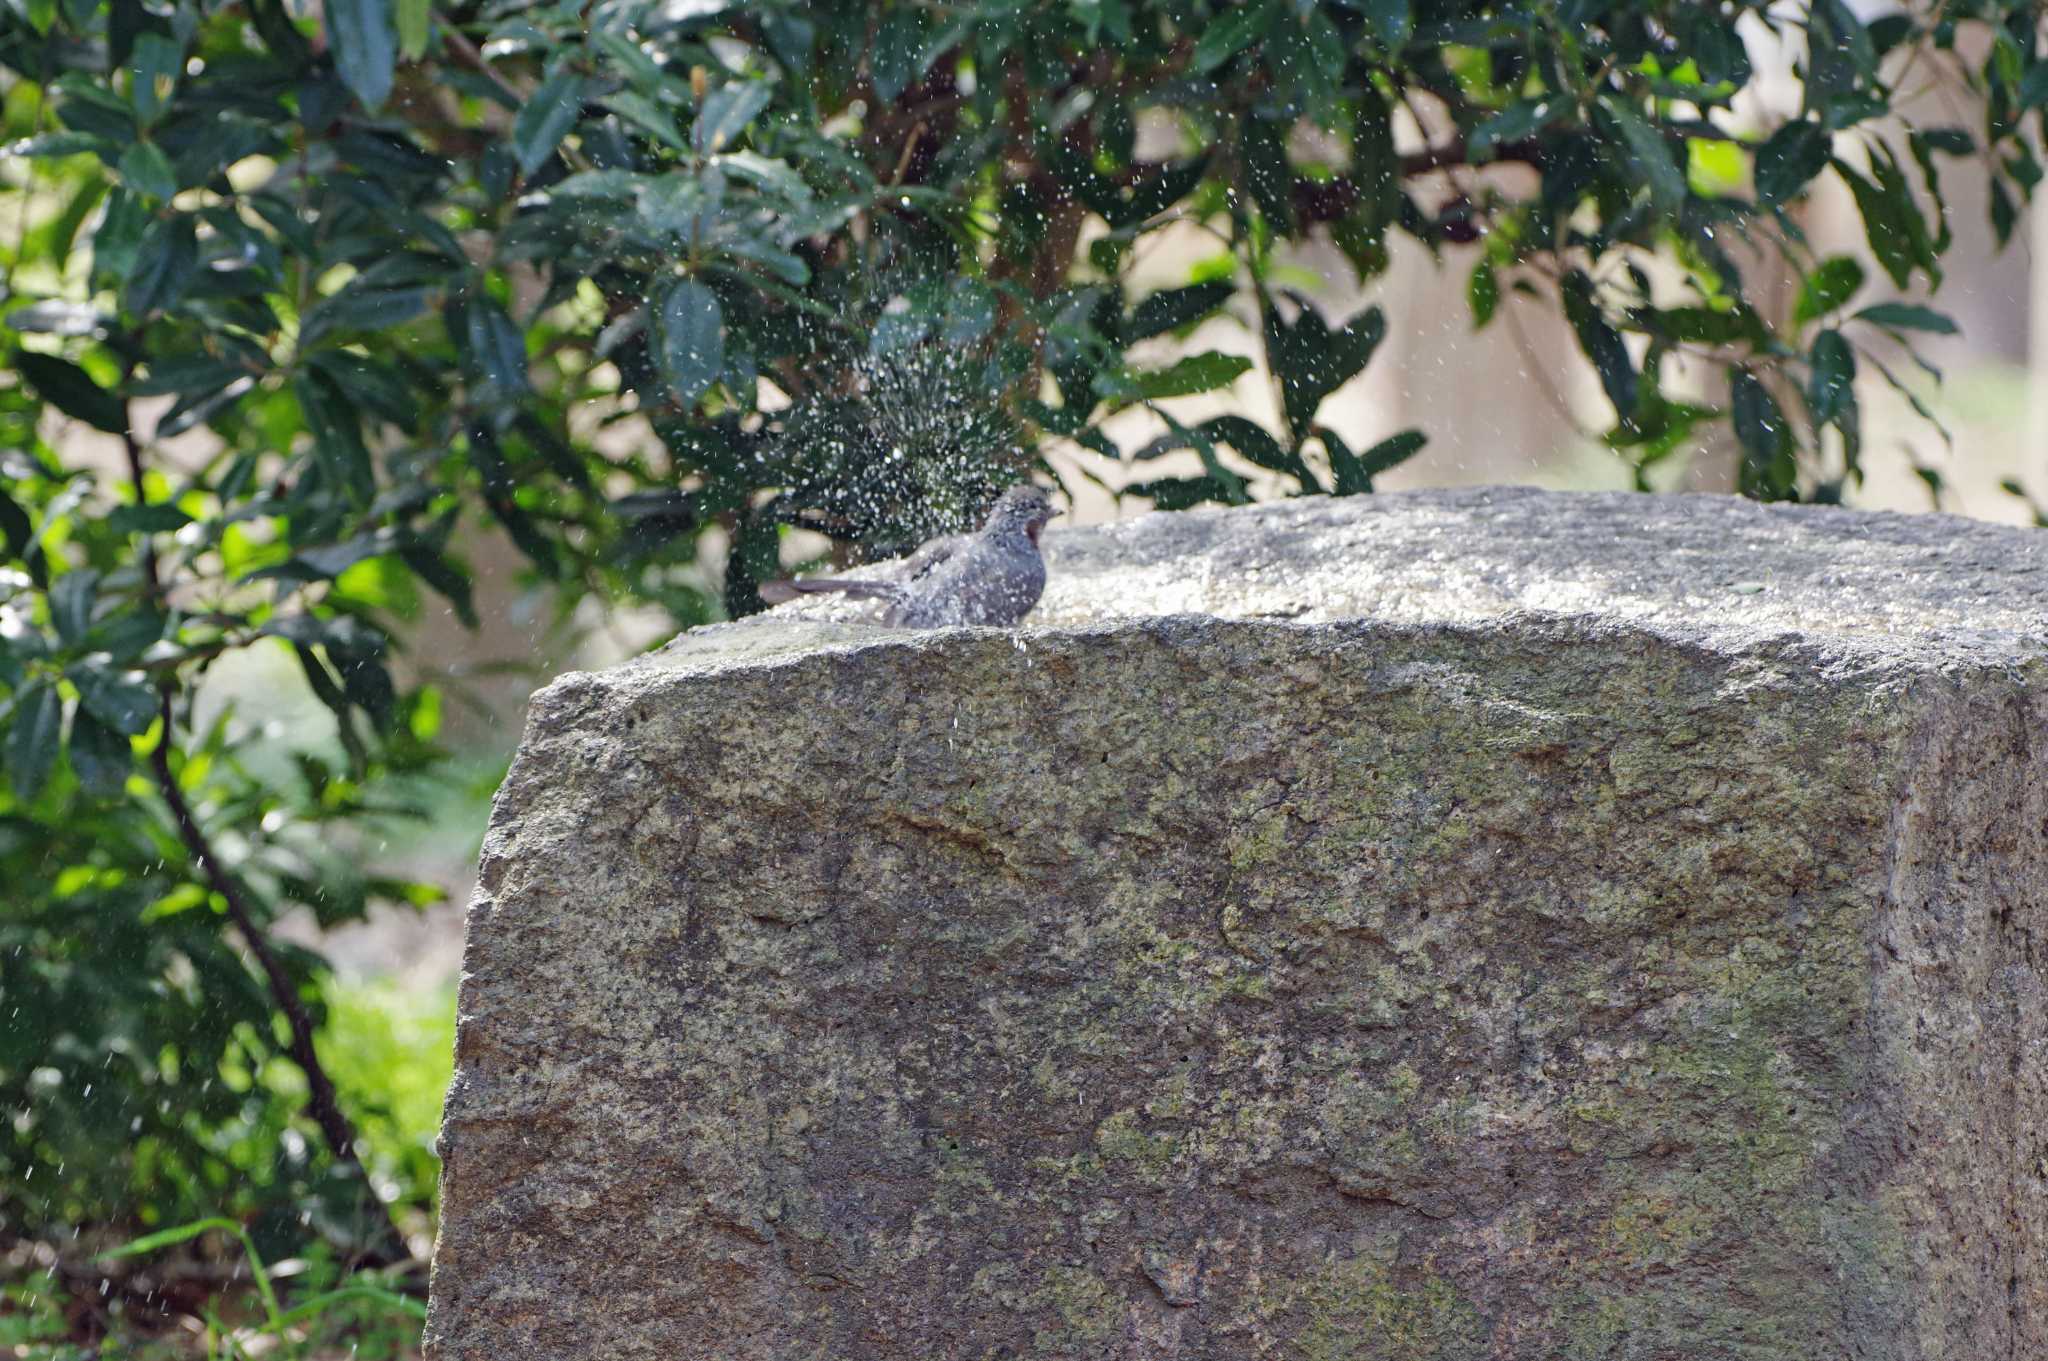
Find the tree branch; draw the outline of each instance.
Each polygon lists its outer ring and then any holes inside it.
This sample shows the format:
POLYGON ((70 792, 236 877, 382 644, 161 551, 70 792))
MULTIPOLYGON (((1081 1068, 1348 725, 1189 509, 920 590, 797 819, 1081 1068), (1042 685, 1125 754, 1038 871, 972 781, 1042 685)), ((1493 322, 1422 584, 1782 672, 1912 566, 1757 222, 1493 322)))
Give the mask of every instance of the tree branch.
MULTIPOLYGON (((337 1160, 351 1167, 368 1187, 370 1181, 355 1149, 356 1131, 340 1107, 335 1086, 316 1055, 313 1022, 288 973, 251 910, 245 894, 213 850, 172 771, 169 757, 174 685, 168 679, 158 687, 163 732, 150 758, 159 792, 169 810, 180 837, 211 890, 225 902, 228 917, 266 977, 274 1001, 286 1017, 291 1036, 288 1053, 308 1079, 307 1109, 337 1160)), ((381 1217, 382 1242, 370 1256, 384 1266, 409 1256, 386 1215, 381 1217)))
MULTIPOLYGON (((249 907, 246 896, 218 858, 184 796, 170 764, 177 680, 173 671, 160 678, 157 687, 161 731, 150 761, 159 790, 188 853, 211 889, 222 898, 235 929, 265 975, 274 1003, 286 1017, 291 1038, 288 1052, 308 1081, 307 1109, 336 1160, 353 1169, 367 1190, 370 1180, 356 1151, 354 1126, 339 1106, 336 1090, 316 1052, 312 1020, 275 951, 249 907)), ((372 1201, 380 1206, 381 1234, 367 1259, 380 1266, 407 1259, 410 1254, 372 1192, 372 1201)), ((121 436, 137 505, 146 501, 143 448, 130 423, 121 436)), ((145 535, 142 562, 145 591, 152 605, 162 610, 164 590, 155 553, 145 535)), ((138 363, 130 358, 124 372, 123 387, 131 380, 138 363)))

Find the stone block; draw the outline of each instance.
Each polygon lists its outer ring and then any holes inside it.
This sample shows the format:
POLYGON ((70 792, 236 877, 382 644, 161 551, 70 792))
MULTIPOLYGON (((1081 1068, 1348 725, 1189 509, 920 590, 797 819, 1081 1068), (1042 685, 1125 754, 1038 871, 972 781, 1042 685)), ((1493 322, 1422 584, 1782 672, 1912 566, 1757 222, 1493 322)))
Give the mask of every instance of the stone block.
POLYGON ((1054 585, 1033 628, 909 633, 850 622, 858 609, 799 607, 688 634, 653 658, 544 689, 493 814, 468 932, 428 1347, 442 1361, 520 1357, 745 1361, 1044 1358, 1985 1361, 2048 1356, 2048 1025, 2041 956, 2048 890, 2048 536, 1951 519, 1766 508, 1735 501, 1491 490, 1292 502, 1047 535, 1054 585))

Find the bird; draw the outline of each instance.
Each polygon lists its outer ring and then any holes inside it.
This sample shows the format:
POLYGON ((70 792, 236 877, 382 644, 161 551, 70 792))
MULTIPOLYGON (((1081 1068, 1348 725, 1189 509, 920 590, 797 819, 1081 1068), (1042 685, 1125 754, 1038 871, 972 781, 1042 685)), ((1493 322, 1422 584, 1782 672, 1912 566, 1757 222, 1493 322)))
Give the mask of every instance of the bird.
POLYGON ((775 605, 809 594, 833 592, 886 602, 881 622, 894 626, 926 628, 965 625, 1010 627, 1022 622, 1039 600, 1047 577, 1039 546, 1039 535, 1054 513, 1048 492, 1033 483, 1021 483, 1000 495, 979 531, 935 539, 918 548, 896 577, 885 579, 823 578, 766 582, 759 587, 761 598, 775 605))

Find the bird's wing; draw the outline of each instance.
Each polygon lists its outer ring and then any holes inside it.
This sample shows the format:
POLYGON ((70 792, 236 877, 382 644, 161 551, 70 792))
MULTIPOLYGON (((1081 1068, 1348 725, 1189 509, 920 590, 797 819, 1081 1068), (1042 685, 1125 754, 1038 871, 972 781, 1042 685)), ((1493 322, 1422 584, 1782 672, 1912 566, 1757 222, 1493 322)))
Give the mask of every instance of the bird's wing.
POLYGON ((899 580, 906 584, 917 582, 927 576, 940 565, 958 554, 974 537, 970 534, 960 534, 934 539, 921 546, 906 562, 899 580))

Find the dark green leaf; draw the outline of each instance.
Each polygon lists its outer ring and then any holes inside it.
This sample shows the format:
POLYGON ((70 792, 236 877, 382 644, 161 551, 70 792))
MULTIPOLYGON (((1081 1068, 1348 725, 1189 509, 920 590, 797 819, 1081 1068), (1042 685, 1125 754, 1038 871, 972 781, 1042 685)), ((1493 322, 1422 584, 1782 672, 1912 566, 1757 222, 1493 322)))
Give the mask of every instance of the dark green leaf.
POLYGON ((472 586, 468 576, 447 557, 423 545, 401 549, 401 558, 429 587, 448 600, 461 622, 470 629, 476 629, 480 623, 474 607, 472 586))
POLYGON ((1317 492, 1322 489, 1313 474, 1297 456, 1285 448, 1271 433, 1246 417, 1225 414, 1202 423, 1200 430, 1214 442, 1228 445, 1249 461, 1260 467, 1290 475, 1300 481, 1303 492, 1317 492))
POLYGON ((1873 253, 1897 286, 1905 287, 1920 256, 1915 244, 1914 228, 1921 225, 1914 207, 1871 181, 1840 160, 1832 162, 1838 175, 1849 185, 1863 219, 1866 237, 1873 253))
POLYGON ((343 81, 369 111, 380 109, 392 90, 396 52, 391 0, 325 0, 324 12, 336 67, 343 81))
POLYGON ((1273 306, 1266 309, 1265 326, 1268 356, 1281 385, 1283 408, 1291 432, 1298 441, 1312 425, 1323 401, 1366 367, 1386 331, 1385 315, 1377 306, 1369 307, 1333 333, 1311 303, 1297 297, 1298 313, 1290 325, 1273 306))
POLYGON ((157 715, 158 696, 144 681, 140 672, 120 672, 103 660, 89 658, 68 668, 65 674, 78 690, 85 708, 116 731, 129 736, 135 736, 145 732, 157 715))
POLYGON ((0 541, 4 541, 7 556, 18 560, 26 558, 34 538, 32 520, 4 486, 0 486, 0 541))
POLYGON ((1177 330, 1209 315, 1235 295, 1235 286, 1226 282, 1210 282, 1179 288, 1161 290, 1149 295, 1136 306, 1123 330, 1123 339, 1129 343, 1177 330))
POLYGON ((1206 74, 1225 63, 1242 50, 1263 38, 1270 29, 1281 8, 1275 0, 1252 0, 1226 10, 1203 27, 1197 40, 1190 68, 1194 74, 1206 74))
POLYGON ((1150 371, 1123 370, 1115 374, 1104 374, 1097 382, 1102 396, 1117 400, 1160 399, 1201 393, 1227 386, 1252 367, 1251 361, 1240 356, 1211 351, 1182 358, 1166 369, 1150 371))
POLYGON ((1570 100, 1546 97, 1520 100, 1488 118, 1474 128, 1468 140, 1468 152, 1474 162, 1490 161, 1498 145, 1526 140, 1572 109, 1570 100))
POLYGON ((8 733, 6 753, 9 777, 17 798, 24 803, 32 801, 42 788, 54 764, 60 743, 62 710, 61 699, 55 687, 47 682, 32 682, 29 689, 18 694, 8 733))
POLYGON ((1126 488, 1126 493, 1151 499, 1157 509, 1164 511, 1182 510, 1208 502, 1227 504, 1241 504, 1242 494, 1231 482, 1221 478, 1206 475, 1194 478, 1162 479, 1137 483, 1126 488))
POLYGON ((363 441, 358 411, 318 371, 308 370, 298 375, 291 383, 308 430, 312 433, 315 456, 322 467, 358 504, 367 505, 375 489, 375 475, 369 451, 363 441))
POLYGON ((676 284, 662 302, 655 323, 657 364, 674 400, 681 406, 692 406, 710 388, 725 368, 724 319, 720 302, 708 287, 689 279, 676 284))
POLYGON ((1731 410, 1735 432, 1745 454, 1738 478, 1743 494, 1762 500, 1791 500, 1796 494, 1796 466, 1793 461, 1791 431, 1777 403, 1760 381, 1746 369, 1737 369, 1731 377, 1731 410))
POLYGON ((90 798, 107 799, 121 794, 133 766, 133 752, 129 739, 84 709, 74 712, 68 748, 71 765, 82 789, 90 798))
POLYGON ((708 155, 724 151, 735 142, 741 132, 767 105, 771 97, 771 88, 765 80, 733 80, 708 93, 691 133, 692 145, 701 154, 708 155))
POLYGON ((1393 468, 1406 461, 1426 445, 1429 437, 1419 430, 1408 430, 1389 437, 1373 446, 1361 456, 1359 462, 1368 476, 1376 476, 1393 468))
POLYGON ((487 400, 502 401, 514 399, 529 390, 528 360, 524 333, 496 301, 486 296, 471 296, 464 309, 465 329, 468 355, 487 400))
POLYGON ((884 103, 892 103, 912 84, 922 77, 931 57, 936 56, 927 46, 923 14, 910 5, 898 5, 890 9, 877 29, 870 58, 870 73, 876 94, 884 103))
POLYGON ((48 596, 52 621, 61 639, 67 644, 75 646, 81 642, 90 631, 92 614, 101 574, 93 569, 79 568, 64 573, 53 581, 48 596))
POLYGON ((1279 230, 1291 232, 1295 229, 1293 202, 1294 171, 1289 159, 1286 142, 1288 125, 1278 120, 1250 118, 1243 122, 1241 154, 1245 185, 1264 217, 1279 230))
POLYGON ((603 102, 609 108, 678 151, 687 152, 691 150, 678 131, 674 117, 659 105, 646 97, 631 91, 623 91, 606 98, 603 102))
POLYGON ((1857 312, 1855 318, 1891 328, 1917 330, 1940 334, 1957 334, 1959 328, 1949 317, 1922 306, 1896 302, 1874 304, 1857 312))
POLYGON ((188 215, 152 220, 142 235, 125 287, 124 304, 129 312, 142 316, 173 307, 184 297, 198 273, 198 247, 195 222, 188 215))
POLYGON ((1826 330, 1817 337, 1809 356, 1808 402, 1811 418, 1816 426, 1834 423, 1846 403, 1852 402, 1855 361, 1849 346, 1837 330, 1826 330))
POLYGON ((1605 318, 1594 296, 1592 283, 1583 272, 1574 270, 1566 276, 1562 292, 1567 318, 1574 329, 1583 350, 1593 363, 1620 422, 1627 422, 1635 411, 1638 376, 1621 336, 1605 318))
POLYGON ((138 141, 130 145, 120 158, 119 174, 130 189, 146 197, 167 200, 175 195, 179 187, 176 174, 169 159, 161 149, 151 142, 138 141))
POLYGON ((117 395, 98 386, 82 368, 54 356, 18 350, 15 361, 17 369, 43 399, 67 415, 110 433, 121 434, 128 428, 126 405, 117 395))
POLYGON ((123 534, 165 532, 175 531, 191 521, 191 517, 172 503, 165 502, 142 505, 129 504, 116 507, 106 518, 106 523, 114 532, 123 534))
POLYGON ((2048 105, 2048 60, 2038 60, 2029 65, 2017 89, 2017 102, 2021 110, 2048 105))
POLYGON ((1653 203, 1660 213, 1668 215, 1676 212, 1687 196, 1688 188, 1685 170, 1676 157, 1672 144, 1633 106, 1621 99, 1605 101, 1602 106, 1618 128, 1633 171, 1647 180, 1653 203))
POLYGON ((1484 328, 1496 311, 1500 295, 1497 275, 1492 264, 1482 261, 1474 270, 1468 281, 1467 296, 1476 330, 1484 328))
POLYGON ((530 176, 553 155, 556 148, 578 121, 589 87, 582 77, 570 72, 559 72, 541 83, 522 106, 515 120, 512 132, 512 142, 522 174, 530 176))
POLYGON ((1846 304, 1861 287, 1865 279, 1864 267, 1851 256, 1834 256, 1823 262, 1803 281, 1800 295, 1795 306, 1795 322, 1802 324, 1815 320, 1846 304))
POLYGON ((1413 28, 1413 0, 1362 0, 1360 7, 1364 14, 1368 30, 1380 45, 1390 50, 1397 50, 1408 40, 1413 28))
POLYGON ((1788 123, 1778 129, 1756 152, 1754 175, 1756 193, 1760 203, 1768 207, 1779 207, 1789 202, 1829 161, 1830 136, 1819 124, 1801 120, 1788 123))

